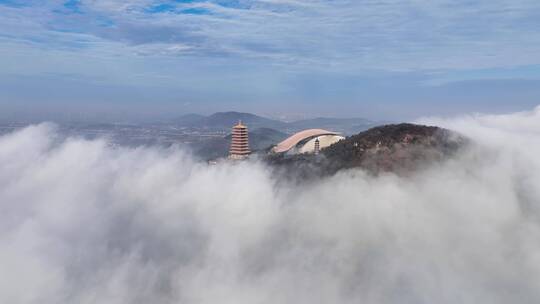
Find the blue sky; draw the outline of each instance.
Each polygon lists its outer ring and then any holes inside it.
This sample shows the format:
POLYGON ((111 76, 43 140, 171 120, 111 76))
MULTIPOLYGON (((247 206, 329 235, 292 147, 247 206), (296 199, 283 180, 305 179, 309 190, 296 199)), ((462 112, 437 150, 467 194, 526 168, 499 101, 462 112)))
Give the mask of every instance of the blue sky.
POLYGON ((0 106, 4 117, 17 113, 111 116, 156 117, 192 112, 207 113, 226 110, 239 110, 274 116, 360 116, 377 119, 410 119, 425 115, 451 115, 468 112, 502 112, 529 109, 540 103, 540 0, 447 1, 299 0, 72 0, 66 1, 0 0, 0 106))

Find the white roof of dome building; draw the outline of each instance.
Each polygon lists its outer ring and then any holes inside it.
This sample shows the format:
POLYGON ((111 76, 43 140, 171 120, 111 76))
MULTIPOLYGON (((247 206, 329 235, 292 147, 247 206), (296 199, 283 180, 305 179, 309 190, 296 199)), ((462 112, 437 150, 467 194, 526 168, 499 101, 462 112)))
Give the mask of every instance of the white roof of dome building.
POLYGON ((339 133, 331 131, 320 129, 307 129, 299 132, 293 135, 276 145, 273 150, 276 153, 284 153, 293 150, 298 153, 306 153, 313 152, 314 148, 314 142, 316 138, 319 138, 321 144, 320 148, 324 148, 344 138, 344 137, 339 135, 339 133), (300 144, 301 147, 296 147, 300 144))

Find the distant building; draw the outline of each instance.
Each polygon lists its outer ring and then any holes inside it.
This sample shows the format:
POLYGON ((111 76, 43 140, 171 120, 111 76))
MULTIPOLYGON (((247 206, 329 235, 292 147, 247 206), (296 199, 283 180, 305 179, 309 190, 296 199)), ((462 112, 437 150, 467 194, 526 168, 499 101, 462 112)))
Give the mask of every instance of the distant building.
POLYGON ((247 158, 251 152, 249 147, 248 132, 248 128, 239 121, 237 125, 232 128, 232 136, 230 149, 229 154, 229 158, 232 159, 238 160, 247 158))
POLYGON ((314 154, 317 155, 318 155, 320 151, 320 142, 318 138, 315 139, 314 154))
POLYGON ((272 151, 275 153, 299 154, 306 153, 314 153, 318 155, 319 151, 345 138, 344 137, 335 132, 319 129, 308 129, 295 134, 286 139, 274 147, 272 151))

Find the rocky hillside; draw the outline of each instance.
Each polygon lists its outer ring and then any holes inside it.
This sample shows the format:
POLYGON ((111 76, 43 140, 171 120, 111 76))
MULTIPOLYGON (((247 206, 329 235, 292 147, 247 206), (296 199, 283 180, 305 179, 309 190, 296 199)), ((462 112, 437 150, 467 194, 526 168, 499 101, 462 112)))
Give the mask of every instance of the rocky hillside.
POLYGON ((320 155, 297 155, 293 156, 281 155, 268 156, 267 161, 277 169, 283 171, 289 175, 303 178, 311 176, 320 176, 331 175, 343 169, 360 168, 375 174, 382 172, 394 172, 400 174, 405 174, 428 164, 446 159, 451 156, 467 143, 467 139, 451 131, 436 127, 407 124, 395 124, 376 127, 347 138, 323 150, 320 155))

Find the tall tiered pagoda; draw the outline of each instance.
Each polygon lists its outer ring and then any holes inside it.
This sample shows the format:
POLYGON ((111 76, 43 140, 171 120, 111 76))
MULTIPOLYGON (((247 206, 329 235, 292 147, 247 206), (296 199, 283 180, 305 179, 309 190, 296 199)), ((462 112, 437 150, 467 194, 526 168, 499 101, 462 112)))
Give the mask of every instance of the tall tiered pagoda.
POLYGON ((236 125, 232 128, 232 137, 229 155, 229 158, 232 159, 239 160, 247 158, 251 152, 249 147, 248 134, 248 130, 247 126, 243 125, 241 121, 236 125))

